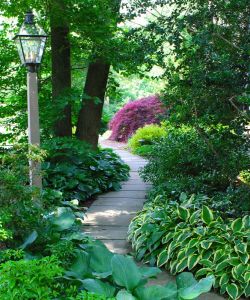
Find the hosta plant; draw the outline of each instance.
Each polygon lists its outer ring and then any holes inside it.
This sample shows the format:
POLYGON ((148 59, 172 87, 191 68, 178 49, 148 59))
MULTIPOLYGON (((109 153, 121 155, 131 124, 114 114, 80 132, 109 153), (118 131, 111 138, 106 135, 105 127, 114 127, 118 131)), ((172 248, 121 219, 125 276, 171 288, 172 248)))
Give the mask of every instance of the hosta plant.
POLYGON ((250 216, 246 216, 238 219, 225 221, 206 206, 201 209, 196 209, 190 203, 189 199, 181 205, 174 201, 163 202, 157 198, 153 202, 146 205, 142 211, 134 219, 130 225, 129 232, 129 238, 132 242, 134 248, 138 259, 143 259, 153 265, 163 266, 173 274, 177 274, 188 269, 194 273, 196 278, 203 276, 215 275, 215 287, 219 289, 222 294, 226 293, 233 299, 238 299, 241 295, 249 297, 250 293, 250 263, 249 259, 250 245, 249 241, 250 231, 250 216))
POLYGON ((196 299, 201 294, 209 291, 214 283, 214 276, 209 276, 197 282, 191 273, 183 273, 177 276, 176 283, 172 282, 162 286, 145 286, 149 278, 154 277, 162 271, 156 267, 137 266, 131 257, 115 254, 109 251, 101 242, 96 241, 91 244, 83 245, 84 250, 78 250, 75 254, 75 260, 72 265, 66 273, 64 278, 68 280, 79 281, 80 287, 91 293, 103 295, 108 298, 114 297, 118 300, 166 300, 196 299))
POLYGON ((97 194, 105 192, 109 190, 116 190, 120 188, 120 182, 127 180, 129 173, 129 167, 110 149, 105 149, 93 151, 88 145, 80 141, 67 139, 68 138, 55 138, 47 143, 44 147, 47 150, 48 156, 46 160, 43 164, 43 169, 44 173, 43 180, 44 186, 60 191, 66 200, 70 200, 75 199, 83 201, 97 194))

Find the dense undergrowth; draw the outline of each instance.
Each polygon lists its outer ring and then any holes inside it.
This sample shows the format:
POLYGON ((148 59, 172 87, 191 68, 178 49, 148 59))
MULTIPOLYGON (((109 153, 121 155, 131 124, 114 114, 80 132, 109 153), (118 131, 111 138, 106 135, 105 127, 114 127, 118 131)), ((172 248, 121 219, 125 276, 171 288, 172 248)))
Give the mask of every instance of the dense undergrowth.
POLYGON ((22 178, 18 177, 10 170, 1 173, 8 176, 1 177, 1 196, 0 235, 0 298, 4 300, 18 299, 25 300, 41 299, 39 300, 64 299, 76 300, 135 299, 148 300, 153 298, 157 300, 166 299, 193 299, 202 293, 209 291, 214 281, 213 277, 206 278, 197 283, 191 273, 183 273, 179 278, 176 284, 172 283, 165 286, 157 286, 145 287, 147 279, 155 276, 161 271, 157 268, 139 267, 128 257, 111 253, 101 242, 93 240, 82 232, 81 223, 84 215, 76 200, 66 201, 50 191, 41 194, 37 189, 24 185, 22 178))
POLYGON ((239 181, 239 176, 247 180, 248 171, 250 160, 247 150, 249 141, 242 135, 237 134, 227 126, 220 125, 200 128, 184 125, 176 127, 172 125, 166 125, 166 136, 152 146, 148 158, 149 162, 141 171, 141 175, 145 180, 153 183, 153 188, 148 195, 148 201, 144 208, 131 222, 129 232, 129 238, 132 242, 137 258, 154 265, 163 266, 173 274, 187 270, 192 271, 197 278, 206 275, 215 275, 215 287, 220 293, 229 295, 234 300, 241 296, 250 297, 250 262, 249 257, 250 245, 249 241, 250 227, 250 188, 239 181))

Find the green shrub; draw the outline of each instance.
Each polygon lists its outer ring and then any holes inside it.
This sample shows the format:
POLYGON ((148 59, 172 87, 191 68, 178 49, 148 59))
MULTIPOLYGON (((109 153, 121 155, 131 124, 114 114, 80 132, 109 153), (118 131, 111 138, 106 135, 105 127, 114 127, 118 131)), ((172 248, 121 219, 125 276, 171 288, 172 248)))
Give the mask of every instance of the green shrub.
POLYGON ((138 260, 143 258, 147 262, 161 266, 165 266, 172 274, 176 274, 185 270, 189 270, 193 272, 197 278, 206 275, 215 275, 215 287, 220 289, 221 294, 228 293, 232 299, 238 299, 241 295, 250 296, 249 274, 250 268, 249 252, 250 248, 249 238, 250 230, 250 216, 236 219, 228 219, 226 222, 206 206, 201 209, 194 208, 200 205, 201 197, 192 196, 191 198, 183 197, 181 205, 175 201, 163 199, 158 197, 152 202, 146 204, 143 210, 133 219, 129 229, 129 237, 136 252, 138 260))
POLYGON ((54 257, 47 257, 37 260, 29 260, 9 261, 1 265, 0 266, 0 298, 4 300, 20 299, 25 300, 37 299, 44 300, 50 300, 54 298, 58 295, 57 288, 57 277, 62 275, 63 269, 58 266, 58 260, 54 257))
POLYGON ((250 185, 250 170, 244 170, 240 172, 240 178, 245 184, 250 185))
POLYGON ((120 187, 120 182, 127 180, 129 173, 129 167, 110 149, 97 150, 95 151, 91 150, 89 146, 80 141, 63 138, 54 139, 43 147, 47 150, 48 156, 47 161, 43 163, 44 177, 44 186, 61 191, 66 200, 76 199, 81 200, 85 200, 97 194, 105 192, 109 190, 118 190, 120 187))
POLYGON ((151 147, 144 147, 150 145, 151 145, 158 141, 163 137, 166 136, 166 128, 155 124, 150 124, 138 129, 137 130, 134 135, 130 138, 128 144, 131 149, 133 153, 138 154, 146 153, 146 149, 147 150, 151 151, 151 147))
POLYGON ((42 224, 44 221, 42 217, 44 210, 41 206, 42 200, 41 196, 37 190, 32 188, 28 185, 25 185, 22 179, 11 170, 5 169, 0 169, 0 204, 1 220, 3 227, 11 231, 13 235, 13 242, 20 242, 30 231, 38 228, 43 226, 42 224))
POLYGON ((163 140, 156 144, 149 158, 149 163, 144 169, 142 173, 143 177, 146 181, 150 181, 156 186, 170 182, 183 191, 190 193, 203 193, 211 195, 216 191, 225 191, 229 186, 234 184, 239 173, 249 165, 250 158, 247 152, 247 143, 243 137, 237 135, 226 126, 219 125, 207 128, 197 129, 183 125, 179 128, 173 127, 167 127, 168 134, 163 140))

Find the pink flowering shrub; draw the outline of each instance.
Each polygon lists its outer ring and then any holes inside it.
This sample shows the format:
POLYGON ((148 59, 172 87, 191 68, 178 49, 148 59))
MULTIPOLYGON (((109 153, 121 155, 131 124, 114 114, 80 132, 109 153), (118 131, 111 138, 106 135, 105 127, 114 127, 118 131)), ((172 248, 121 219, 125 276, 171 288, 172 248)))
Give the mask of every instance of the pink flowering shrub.
POLYGON ((126 142, 135 132, 139 128, 143 127, 147 124, 160 124, 160 117, 166 115, 166 109, 163 105, 158 96, 149 96, 129 103, 125 105, 122 109, 118 111, 110 122, 109 127, 112 131, 112 135, 109 139, 122 142, 126 142))

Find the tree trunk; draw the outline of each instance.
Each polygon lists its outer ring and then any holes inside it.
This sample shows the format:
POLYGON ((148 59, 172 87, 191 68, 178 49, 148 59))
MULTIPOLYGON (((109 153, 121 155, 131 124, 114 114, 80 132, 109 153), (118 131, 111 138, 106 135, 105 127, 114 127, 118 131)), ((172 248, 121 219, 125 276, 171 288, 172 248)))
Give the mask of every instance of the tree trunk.
POLYGON ((99 59, 96 61, 89 64, 85 85, 83 99, 82 103, 82 107, 79 113, 77 126, 76 135, 78 139, 83 140, 91 144, 95 150, 96 147, 97 149, 99 132, 101 121, 102 112, 104 100, 105 92, 107 84, 110 64, 106 63, 99 59))
POLYGON ((55 121, 54 128, 55 135, 60 137, 67 136, 72 136, 71 104, 65 103, 61 111, 61 106, 60 102, 65 100, 63 99, 67 92, 71 87, 71 72, 70 51, 69 32, 69 28, 67 24, 63 19, 63 1, 59 0, 54 0, 53 2, 51 16, 51 39, 52 61, 52 94, 53 100, 60 108, 58 112, 59 118, 55 121))

